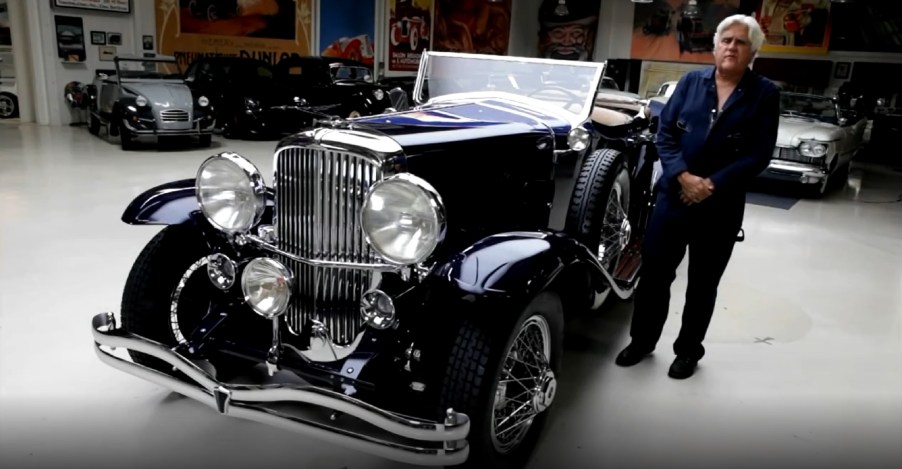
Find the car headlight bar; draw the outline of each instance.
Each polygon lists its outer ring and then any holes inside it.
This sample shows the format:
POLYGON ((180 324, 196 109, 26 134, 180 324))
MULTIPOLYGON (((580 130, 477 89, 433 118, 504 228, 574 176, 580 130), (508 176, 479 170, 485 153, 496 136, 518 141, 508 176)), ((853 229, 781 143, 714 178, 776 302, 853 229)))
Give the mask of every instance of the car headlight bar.
POLYGON ((824 157, 828 152, 830 142, 804 141, 799 146, 800 155, 808 157, 824 157))

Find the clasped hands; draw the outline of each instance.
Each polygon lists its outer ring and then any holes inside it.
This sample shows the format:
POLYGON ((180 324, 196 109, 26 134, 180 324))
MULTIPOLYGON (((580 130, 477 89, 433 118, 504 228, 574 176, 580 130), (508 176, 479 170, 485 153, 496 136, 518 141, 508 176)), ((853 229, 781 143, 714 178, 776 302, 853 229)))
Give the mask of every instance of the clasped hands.
POLYGON ((703 178, 692 174, 688 172, 683 172, 678 176, 678 180, 681 186, 680 198, 682 202, 688 205, 696 204, 701 202, 713 194, 714 189, 714 185, 710 178, 703 178))

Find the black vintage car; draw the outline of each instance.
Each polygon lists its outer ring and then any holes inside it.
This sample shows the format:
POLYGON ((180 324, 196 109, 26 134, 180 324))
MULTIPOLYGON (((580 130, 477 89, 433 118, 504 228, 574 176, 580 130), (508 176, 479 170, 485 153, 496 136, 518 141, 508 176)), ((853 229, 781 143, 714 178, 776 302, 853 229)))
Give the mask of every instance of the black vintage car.
POLYGON ((355 449, 414 464, 516 467, 525 464, 553 405, 560 380, 565 317, 601 307, 611 292, 628 299, 637 281, 641 264, 637 249, 651 205, 658 170, 649 117, 640 112, 632 116, 592 105, 605 67, 599 63, 431 52, 423 55, 413 109, 363 118, 331 120, 281 140, 275 149, 272 179, 268 183, 251 161, 231 152, 207 158, 194 178, 165 183, 140 195, 124 211, 125 223, 166 225, 139 255, 124 289, 120 323, 112 312, 93 317, 93 336, 98 356, 108 364, 206 403, 223 413, 295 430, 355 449), (575 154, 577 173, 561 228, 551 218, 560 159, 575 154), (110 347, 129 350, 131 360, 111 354, 110 347))
POLYGON ((368 82, 369 69, 361 64, 332 58, 308 57, 285 59, 276 66, 256 59, 223 56, 198 58, 186 70, 186 81, 192 89, 209 97, 216 112, 216 124, 227 138, 277 137, 296 132, 311 125, 314 119, 358 115, 367 115, 383 111, 390 105, 383 88, 368 82))

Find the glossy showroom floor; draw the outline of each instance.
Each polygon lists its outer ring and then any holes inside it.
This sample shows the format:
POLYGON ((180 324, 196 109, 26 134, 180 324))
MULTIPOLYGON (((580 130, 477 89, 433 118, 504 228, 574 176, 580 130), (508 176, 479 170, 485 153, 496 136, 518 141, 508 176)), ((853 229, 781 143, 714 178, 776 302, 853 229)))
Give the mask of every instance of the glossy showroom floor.
MULTIPOLYGON (((787 209, 749 203, 745 225, 748 241, 738 245, 722 284, 717 311, 707 338, 708 355, 693 378, 678 382, 666 376, 680 319, 685 264, 674 287, 673 311, 654 357, 629 370, 614 366, 614 356, 627 341, 631 304, 613 301, 603 313, 570 323, 563 380, 554 415, 530 467, 589 468, 902 467, 902 203, 892 203, 902 192, 902 172, 870 166, 855 167, 848 185, 821 201, 802 199, 787 209)), ((213 149, 119 151, 118 145, 89 135, 85 128, 0 125, 0 466, 9 468, 78 467, 94 468, 273 467, 286 463, 299 468, 389 468, 396 464, 255 423, 222 417, 213 410, 102 364, 93 353, 89 324, 95 313, 117 310, 126 276, 136 254, 159 228, 126 226, 118 219, 130 199, 154 184, 193 176, 197 165, 209 154, 227 149, 244 154, 258 164, 270 183, 272 142, 240 142, 215 138, 213 149)))

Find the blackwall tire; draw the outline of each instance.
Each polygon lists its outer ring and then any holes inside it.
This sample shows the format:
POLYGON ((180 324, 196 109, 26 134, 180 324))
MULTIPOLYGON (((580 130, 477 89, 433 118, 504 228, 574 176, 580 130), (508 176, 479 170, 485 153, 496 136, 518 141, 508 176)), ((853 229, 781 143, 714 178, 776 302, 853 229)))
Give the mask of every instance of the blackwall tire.
MULTIPOLYGON (((572 194, 565 221, 565 232, 582 243, 597 255, 602 265, 610 272, 620 259, 623 253, 623 249, 631 236, 632 228, 629 224, 631 180, 627 167, 625 155, 614 149, 605 148, 596 151, 588 156, 580 169, 572 194)), ((608 286, 602 294, 605 298, 599 298, 596 303, 599 307, 612 290, 608 286)))
POLYGON ((4 92, 5 93, 0 93, 0 119, 14 118, 19 116, 19 109, 17 97, 13 94, 4 92))
MULTIPOLYGON (((207 278, 205 265, 200 262, 211 252, 197 229, 186 225, 172 225, 164 228, 152 238, 138 256, 127 278, 123 293, 121 307, 121 320, 125 330, 173 348, 195 328, 205 313, 211 297, 210 292, 216 289, 207 278), (185 274, 193 269, 193 275, 185 274)), ((212 362, 220 374, 230 376, 246 368, 251 363, 238 359, 227 359, 217 356, 212 362)), ((135 362, 168 374, 172 374, 172 367, 157 359, 138 352, 128 351, 135 362)))
POLYGON ((441 409, 452 408, 469 416, 471 420, 469 459, 461 467, 519 468, 525 466, 543 429, 549 413, 553 408, 553 400, 560 375, 564 321, 561 300, 556 293, 548 291, 537 295, 524 310, 505 321, 499 326, 466 321, 461 325, 454 340, 442 386, 440 398, 441 409), (542 359, 534 358, 525 348, 537 348, 542 336, 542 359), (518 356, 533 361, 533 366, 525 366, 517 361, 518 356), (527 404, 511 402, 513 396, 524 400, 527 404), (519 407, 526 407, 519 413, 507 414, 519 407), (530 338, 530 342, 521 340, 524 334, 530 338), (530 388, 544 391, 529 393, 530 388), (515 382, 510 378, 510 374, 519 379, 515 382), (532 423, 524 423, 526 418, 530 418, 532 423))

